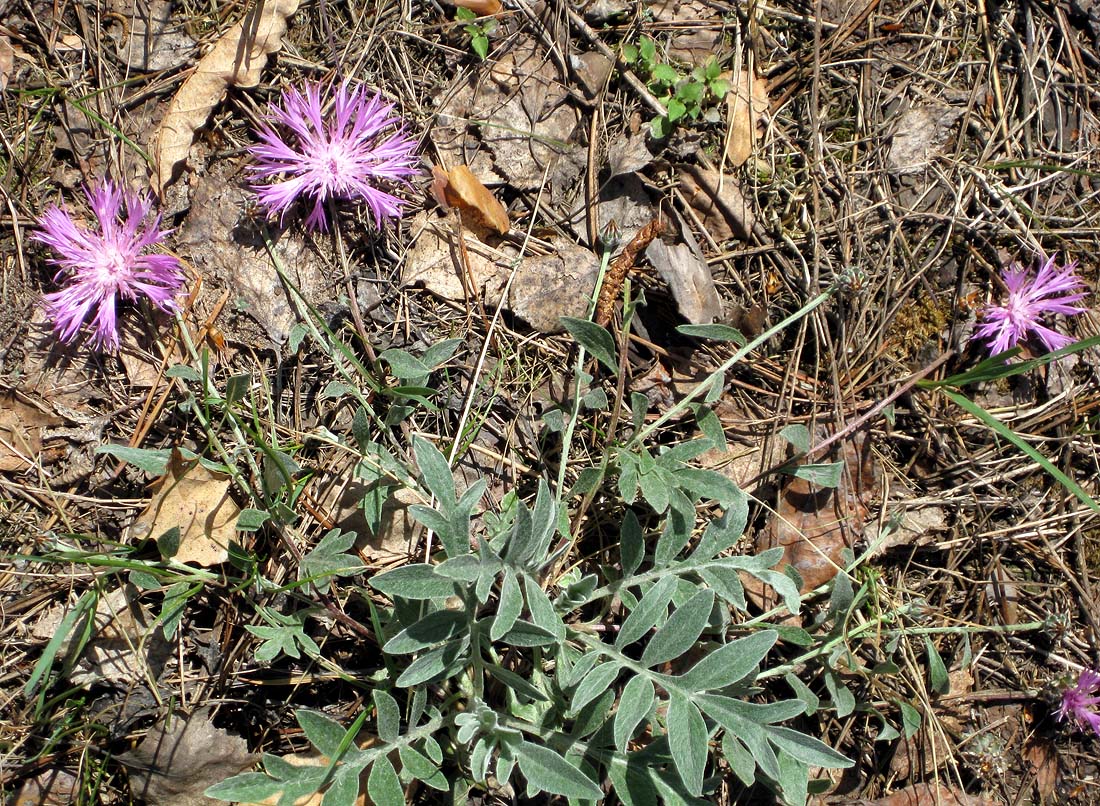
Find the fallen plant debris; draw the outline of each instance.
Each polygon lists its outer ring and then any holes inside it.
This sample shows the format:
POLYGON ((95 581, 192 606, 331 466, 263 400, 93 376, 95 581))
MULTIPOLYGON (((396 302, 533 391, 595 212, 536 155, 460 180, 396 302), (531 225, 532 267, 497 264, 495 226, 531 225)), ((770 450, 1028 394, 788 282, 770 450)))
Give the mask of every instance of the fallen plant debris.
POLYGON ((162 555, 179 563, 193 562, 204 568, 227 561, 230 544, 236 540, 237 519, 241 510, 229 495, 230 481, 228 476, 210 471, 197 460, 187 461, 177 449, 173 449, 164 475, 156 482, 153 497, 148 506, 135 520, 129 529, 131 539, 151 538, 156 541, 162 555))
POLYGON ((1094 310, 1100 231, 1096 18, 1088 3, 918 4, 780 1, 733 10, 694 0, 648 3, 376 5, 26 0, 9 8, 0 27, 0 209, 0 600, 2 788, 27 802, 311 804, 315 806, 505 802, 658 804, 1093 803, 1097 776, 1100 513, 1100 319, 1094 310))
POLYGON ((174 96, 158 128, 155 140, 155 191, 162 196, 167 185, 176 178, 177 169, 187 161, 195 132, 203 126, 231 87, 253 87, 257 85, 268 56, 281 48, 289 17, 297 11, 300 0, 255 0, 244 17, 221 36, 210 51, 202 58, 174 96))

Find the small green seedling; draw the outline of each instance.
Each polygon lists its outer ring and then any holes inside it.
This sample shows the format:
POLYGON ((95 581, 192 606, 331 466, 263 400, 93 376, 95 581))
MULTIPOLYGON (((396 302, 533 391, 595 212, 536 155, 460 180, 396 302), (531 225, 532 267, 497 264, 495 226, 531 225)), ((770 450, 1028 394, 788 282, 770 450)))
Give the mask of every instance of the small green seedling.
POLYGON ((683 74, 671 65, 659 62, 655 40, 643 35, 637 45, 630 43, 624 44, 621 50, 623 61, 636 67, 639 73, 646 79, 648 87, 666 108, 666 113, 651 120, 651 128, 654 138, 665 138, 676 123, 686 117, 696 121, 701 116, 709 120, 712 115, 717 122, 717 114, 712 108, 724 98, 729 89, 729 82, 720 76, 722 72, 719 62, 712 56, 704 65, 695 68, 688 74, 683 74))
POLYGON ((479 17, 474 11, 464 7, 456 8, 455 21, 465 23, 464 28, 465 32, 469 35, 471 48, 482 61, 487 58, 489 44, 488 35, 496 29, 497 23, 496 19, 479 17))

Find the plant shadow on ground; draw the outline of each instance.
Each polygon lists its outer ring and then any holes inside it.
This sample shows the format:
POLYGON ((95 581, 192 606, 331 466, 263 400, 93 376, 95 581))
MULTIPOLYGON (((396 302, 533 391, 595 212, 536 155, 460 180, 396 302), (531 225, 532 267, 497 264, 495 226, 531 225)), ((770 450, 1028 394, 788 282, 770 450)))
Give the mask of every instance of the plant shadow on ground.
POLYGON ((1095 580, 1100 554, 1097 488, 1098 319, 1093 311, 1048 322, 1079 344, 1055 362, 1025 342, 1020 374, 997 373, 971 335, 985 305, 1005 298, 1001 268, 1055 254, 1095 288, 1100 227, 1097 101, 1091 88, 1100 26, 1076 4, 873 3, 679 4, 497 4, 349 6, 268 1, 266 14, 289 14, 289 28, 257 79, 215 98, 158 201, 188 275, 177 318, 126 305, 118 354, 56 342, 40 298, 55 287, 45 247, 29 238, 50 203, 91 221, 79 187, 106 177, 135 188, 157 188, 158 127, 197 63, 242 20, 260 31, 263 8, 102 0, 96 5, 7 4, 0 16, 0 125, 7 227, 0 234, 0 500, 3 794, 26 803, 193 803, 205 792, 247 802, 373 802, 966 803, 1097 803, 1094 736, 1056 718, 1063 690, 1100 662, 1095 580), (284 87, 347 78, 383 91, 416 136, 424 170, 404 191, 405 216, 379 231, 366 210, 341 205, 327 233, 265 220, 249 187, 255 127, 284 87), (589 300, 600 279, 613 293, 603 329, 589 300), (456 165, 477 176, 463 197, 456 165))

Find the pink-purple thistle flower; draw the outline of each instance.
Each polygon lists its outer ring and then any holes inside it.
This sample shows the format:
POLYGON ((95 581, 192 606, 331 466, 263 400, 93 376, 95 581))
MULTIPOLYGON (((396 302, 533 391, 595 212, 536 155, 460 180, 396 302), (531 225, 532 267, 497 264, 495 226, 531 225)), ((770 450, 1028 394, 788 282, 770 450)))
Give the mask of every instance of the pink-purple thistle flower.
POLYGON ((1100 674, 1084 668, 1081 672, 1077 685, 1063 690, 1062 701, 1057 713, 1057 721, 1071 720, 1083 731, 1092 731, 1100 736, 1100 714, 1093 709, 1100 703, 1100 697, 1095 696, 1100 687, 1100 674))
POLYGON ((268 119, 256 132, 260 142, 249 149, 258 162, 251 170, 260 180, 280 180, 254 186, 259 202, 271 216, 278 215, 281 226, 288 212, 300 198, 312 203, 312 208, 304 223, 308 229, 328 229, 327 208, 332 201, 360 201, 368 207, 378 228, 384 220, 400 218, 403 201, 383 187, 400 183, 417 173, 414 140, 406 135, 400 118, 392 112, 394 107, 376 95, 368 96, 364 88, 351 89, 346 81, 336 89, 330 111, 326 115, 321 84, 308 84, 303 93, 291 87, 284 92, 281 106, 271 106, 268 119), (286 131, 283 137, 274 126, 286 131))
POLYGON ((163 311, 176 309, 175 296, 184 279, 179 260, 173 256, 147 252, 171 232, 160 228, 161 217, 158 212, 146 226, 145 221, 153 210, 154 202, 150 196, 123 190, 107 180, 92 188, 84 187, 84 193, 97 221, 95 229, 77 223, 65 207, 51 206, 38 219, 39 230, 30 237, 50 247, 60 256, 50 260, 58 269, 54 281, 64 284, 61 290, 44 295, 45 308, 61 341, 71 342, 91 314, 93 327, 92 342, 99 349, 117 350, 119 343, 117 306, 120 300, 133 302, 144 296, 163 311))
POLYGON ((1056 256, 1052 255, 1043 264, 1035 277, 1017 264, 1013 264, 1001 273, 1009 294, 1003 305, 987 305, 983 312, 984 321, 975 331, 972 338, 989 340, 990 355, 996 355, 1012 348, 1030 335, 1035 336, 1050 352, 1072 344, 1072 339, 1044 325, 1041 320, 1044 314, 1076 315, 1087 310, 1074 304, 1085 298, 1084 285, 1074 272, 1076 261, 1059 268, 1055 262, 1056 256))

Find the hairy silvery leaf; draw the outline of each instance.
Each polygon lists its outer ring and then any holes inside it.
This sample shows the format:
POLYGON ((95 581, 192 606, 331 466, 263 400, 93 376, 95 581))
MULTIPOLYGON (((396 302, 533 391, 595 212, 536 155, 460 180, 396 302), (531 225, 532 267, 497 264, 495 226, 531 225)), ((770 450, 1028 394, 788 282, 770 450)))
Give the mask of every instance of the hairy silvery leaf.
POLYGON ((651 667, 679 657, 694 645, 708 622, 714 600, 714 592, 710 590, 702 590, 674 612, 647 644, 641 658, 641 664, 651 667))
POLYGON ((624 577, 628 577, 634 574, 640 566, 644 557, 645 547, 641 527, 636 514, 631 509, 627 509, 624 514, 620 530, 620 560, 624 577))
POLYGON ((447 779, 434 763, 418 751, 407 745, 403 745, 398 748, 402 769, 415 779, 438 791, 446 791, 450 788, 447 779))
POLYGON ((395 743, 400 734, 400 710, 397 702, 391 695, 380 689, 375 689, 372 694, 375 706, 378 738, 387 743, 395 743))
POLYGON ((303 709, 295 712, 295 717, 308 740, 323 754, 333 757, 338 754, 340 745, 345 736, 346 731, 340 723, 316 711, 303 709))
POLYGON ((580 712, 580 710, 611 686, 622 668, 618 663, 611 661, 597 666, 591 670, 577 687, 571 700, 570 713, 574 715, 580 712))
POLYGON ((557 643, 553 634, 546 630, 532 623, 522 619, 517 619, 510 631, 501 637, 501 642, 517 647, 540 647, 549 646, 557 643))
POLYGON ((661 578, 648 590, 624 622, 615 641, 616 648, 621 649, 639 639, 657 624, 662 623, 676 586, 675 576, 669 575, 661 578))
POLYGON ((396 772, 386 756, 377 757, 372 766, 368 777, 367 791, 374 804, 391 804, 398 806, 405 802, 404 792, 396 772))
POLYGON ((783 795, 783 800, 790 806, 805 806, 807 800, 808 776, 808 769, 806 765, 781 750, 777 754, 780 770, 779 784, 783 795))
POLYGON ((417 463, 426 487, 435 497, 444 513, 451 511, 457 502, 454 481, 449 464, 441 452, 430 442, 417 435, 413 437, 413 448, 417 463))
POLYGON ((662 532, 654 551, 654 568, 666 568, 687 544, 694 528, 696 514, 694 504, 680 489, 674 487, 667 492, 669 509, 662 532))
POLYGON ((498 640, 512 629, 522 610, 523 600, 519 584, 514 570, 506 566, 503 572, 500 595, 496 614, 490 627, 490 639, 494 641, 498 640))
POLYGON ((398 596, 408 599, 418 600, 449 597, 456 594, 457 590, 455 582, 434 573, 434 567, 424 562, 402 566, 371 578, 369 582, 372 587, 389 596, 398 596))
POLYGON ((738 494, 720 518, 712 521, 708 524, 695 549, 689 557, 693 560, 698 561, 710 559, 733 547, 742 536, 747 523, 748 511, 748 497, 738 489, 738 494))
POLYGON ((690 794, 697 796, 702 793, 702 787, 708 753, 708 733, 704 720, 697 707, 683 695, 676 691, 671 691, 666 720, 668 742, 677 771, 685 787, 690 794))
POLYGON ((452 675, 465 665, 466 651, 469 647, 469 636, 454 640, 424 653, 410 664, 401 674, 396 682, 397 687, 408 688, 452 675))
POLYGON ((516 749, 516 753, 519 767, 529 784, 539 791, 574 798, 588 798, 600 800, 604 798, 603 790, 581 770, 571 764, 556 752, 548 747, 523 740, 516 749))
POLYGON ((614 740, 617 748, 624 750, 642 720, 646 718, 653 706, 655 695, 654 685, 646 676, 638 675, 631 678, 623 689, 614 723, 614 740))
POLYGON ((833 769, 852 767, 854 762, 819 740, 794 730, 774 725, 765 727, 769 741, 792 757, 807 765, 833 769))
POLYGON ((681 677, 680 681, 683 686, 693 691, 704 691, 710 689, 719 689, 740 681, 754 671, 776 642, 779 634, 773 630, 765 630, 733 641, 709 653, 681 677))
POLYGON ((327 593, 330 588, 330 578, 334 576, 347 576, 360 572, 364 567, 362 562, 355 556, 347 553, 355 543, 356 535, 351 532, 343 533, 338 529, 333 529, 326 534, 313 550, 304 556, 299 563, 298 580, 310 580, 320 593, 327 593))
POLYGON ((523 573, 523 584, 525 596, 533 623, 554 635, 556 642, 561 643, 566 639, 566 628, 545 593, 531 576, 523 573))

